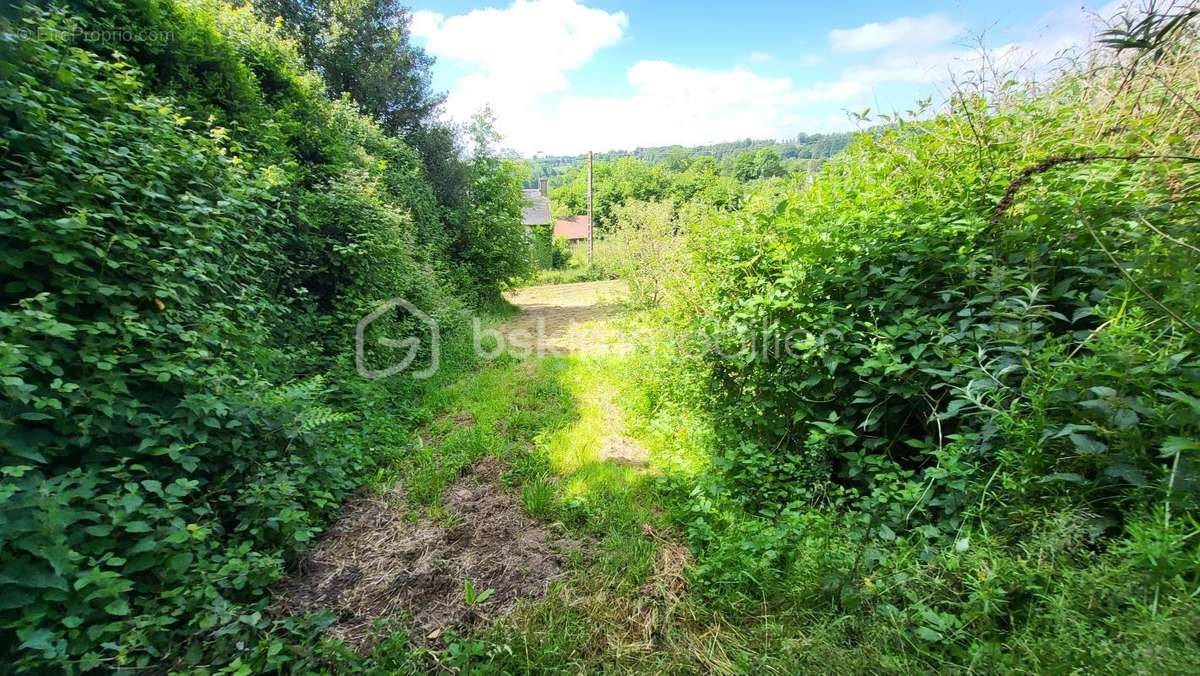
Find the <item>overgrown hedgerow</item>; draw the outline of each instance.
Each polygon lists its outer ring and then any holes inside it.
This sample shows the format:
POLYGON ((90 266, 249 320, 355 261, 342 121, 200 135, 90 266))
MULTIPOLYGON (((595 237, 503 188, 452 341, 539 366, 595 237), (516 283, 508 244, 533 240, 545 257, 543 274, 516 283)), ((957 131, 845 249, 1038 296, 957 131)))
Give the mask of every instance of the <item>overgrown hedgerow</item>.
MULTIPOLYGON (((451 250, 446 218, 424 176, 421 159, 400 140, 386 136, 345 101, 328 101, 319 77, 302 69, 292 45, 246 10, 208 0, 97 0, 66 9, 6 8, 0 24, 0 311, 0 473, 0 649, 15 670, 168 669, 272 669, 312 654, 287 648, 311 640, 310 625, 272 615, 268 588, 282 576, 284 561, 308 544, 342 500, 405 442, 398 431, 420 419, 411 382, 357 383, 353 375, 353 331, 357 320, 382 301, 402 296, 428 310, 452 332, 469 301, 492 294, 527 259, 525 246, 488 245, 498 275, 452 276, 474 249, 451 250), (158 40, 106 44, 75 29, 134 28, 158 40)), ((480 180, 500 181, 488 197, 496 216, 473 227, 520 236, 519 195, 505 165, 489 160, 476 170, 480 180)), ((410 326, 395 318, 386 335, 400 337, 410 326)), ((368 358, 387 359, 385 348, 371 347, 368 358)))
POLYGON ((697 572, 714 601, 753 607, 768 599, 778 607, 840 614, 897 668, 976 667, 1194 669, 1195 590, 1200 581, 1200 550, 1195 542, 1200 406, 1196 223, 1200 218, 1200 119, 1191 105, 1200 87, 1193 35, 1180 33, 1170 48, 1132 70, 1127 60, 1101 53, 1041 88, 986 74, 957 92, 939 115, 888 118, 827 164, 810 185, 796 186, 778 199, 751 199, 740 214, 701 219, 686 232, 691 268, 657 318, 686 335, 716 335, 719 349, 675 357, 663 382, 704 377, 692 398, 704 402, 717 433, 713 478, 691 493, 682 514, 700 560, 697 572))

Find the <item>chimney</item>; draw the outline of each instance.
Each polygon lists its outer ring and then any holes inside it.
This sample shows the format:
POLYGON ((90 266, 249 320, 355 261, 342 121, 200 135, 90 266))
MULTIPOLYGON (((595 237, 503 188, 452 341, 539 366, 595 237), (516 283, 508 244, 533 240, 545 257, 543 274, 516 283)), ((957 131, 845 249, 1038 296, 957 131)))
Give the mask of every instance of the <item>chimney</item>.
POLYGON ((538 179, 538 190, 542 196, 548 196, 548 180, 545 176, 538 179))

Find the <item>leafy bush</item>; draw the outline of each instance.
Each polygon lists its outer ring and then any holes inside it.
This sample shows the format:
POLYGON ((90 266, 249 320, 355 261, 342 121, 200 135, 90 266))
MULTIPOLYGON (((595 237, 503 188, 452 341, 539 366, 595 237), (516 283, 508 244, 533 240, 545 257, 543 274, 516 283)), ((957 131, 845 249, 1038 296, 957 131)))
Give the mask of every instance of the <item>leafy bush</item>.
MULTIPOLYGON (((77 13, 20 6, 0 26, 0 234, 6 254, 0 266, 4 302, 0 312, 0 440, 0 622, 7 661, 19 669, 275 669, 309 652, 284 650, 285 644, 312 641, 312 624, 271 615, 269 587, 281 577, 285 561, 310 542, 348 493, 405 441, 392 429, 421 414, 405 409, 418 389, 412 382, 366 383, 352 379, 353 327, 361 316, 389 298, 405 296, 453 330, 469 297, 499 287, 516 269, 504 261, 525 258, 524 240, 496 237, 485 257, 465 248, 474 266, 464 271, 419 157, 400 140, 387 136, 345 102, 329 102, 320 78, 303 70, 292 45, 244 9, 209 0, 128 2, 82 2, 77 13), (74 27, 136 27, 165 36, 163 42, 74 42, 74 27)), ((509 224, 520 194, 515 173, 494 163, 475 168, 479 216, 470 223, 488 238, 497 217, 509 224)), ((410 324, 396 318, 387 329, 392 337, 407 335, 410 324)))
POLYGON ((733 157, 733 174, 738 180, 743 181, 783 176, 787 173, 784 167, 779 152, 773 148, 767 147, 755 151, 743 153, 733 157))
POLYGON ((1132 73, 1108 56, 1041 89, 1001 77, 958 92, 943 113, 921 121, 923 110, 868 135, 828 162, 811 187, 765 184, 740 213, 699 219, 686 228, 693 278, 670 295, 655 321, 674 322, 678 332, 713 337, 712 349, 671 358, 708 382, 702 396, 719 434, 713 457, 721 501, 694 496, 690 537, 702 560, 698 573, 714 593, 856 610, 856 625, 898 650, 964 665, 1023 663, 1001 647, 1017 640, 1032 652, 1023 658, 1066 667, 1092 640, 1133 655, 1122 633, 1160 636, 1155 669, 1189 664, 1186 634, 1198 615, 1186 591, 1200 581, 1200 569, 1187 536, 1197 508, 1195 448, 1200 437, 1196 274, 1200 123, 1194 112, 1161 115, 1198 91, 1194 38, 1181 33, 1173 47, 1132 73), (805 519, 836 518, 846 536, 822 558, 808 560, 805 519), (1037 542, 1060 548, 1031 574, 1001 563, 1028 559, 1037 542), (1113 609, 1111 621, 1087 603, 1113 609), (1090 593, 1085 580, 1107 584, 1090 593))
POLYGON ((564 269, 570 266, 573 255, 568 242, 565 238, 554 238, 550 254, 549 267, 552 269, 564 269))
POLYGON ((614 208, 615 226, 607 239, 610 268, 629 283, 629 301, 638 306, 650 307, 658 304, 672 278, 680 275, 685 268, 683 250, 676 232, 677 224, 670 204, 635 202, 614 208))
POLYGON ((532 239, 532 254, 536 268, 540 271, 551 270, 563 270, 570 266, 572 259, 572 252, 566 239, 553 237, 553 226, 533 226, 532 239))
POLYGON ((996 197, 1038 155, 1187 156, 1195 139, 1163 131, 1159 117, 1124 116, 1125 131, 1102 148, 1070 149, 1109 125, 1110 119, 1073 120, 1069 113, 1086 104, 1070 79, 1044 95, 1011 92, 1001 104, 965 97, 954 104, 984 114, 991 154, 948 141, 971 123, 969 115, 942 115, 929 123, 907 124, 862 140, 830 164, 813 188, 740 220, 733 230, 720 223, 695 238, 707 309, 697 325, 725 338, 724 353, 740 357, 710 362, 719 406, 739 444, 727 446, 722 462, 748 494, 768 505, 793 497, 806 466, 833 462, 835 479, 867 503, 893 503, 881 517, 897 528, 915 511, 944 519, 936 528, 957 531, 963 509, 963 474, 985 479, 996 467, 996 451, 1011 444, 1022 449, 1022 474, 1041 488, 1027 490, 1052 500, 1061 481, 1086 481, 1102 491, 1097 502, 1114 510, 1119 497, 1167 473, 1154 440, 1169 435, 1193 436, 1196 429, 1179 402, 1196 393, 1188 378, 1196 335, 1185 320, 1195 303, 1188 247, 1164 247, 1160 232, 1180 241, 1196 212, 1196 200, 1176 187, 1196 180, 1194 165, 1184 162, 1097 159, 1034 176, 1017 214, 997 211, 996 197), (761 330, 781 338, 777 353, 742 349, 744 337, 761 330), (826 449, 796 464, 798 449, 826 449), (1164 138, 1159 147, 1145 148, 1146 138, 1164 138), (1120 369, 1098 368, 1119 357, 1120 369), (1130 263, 1116 264, 1114 250, 1130 263), (1059 147, 1039 148, 1051 138, 1059 147))
MULTIPOLYGON (((306 511, 329 505, 330 495, 297 503, 285 494, 260 493, 266 476, 277 486, 290 476, 279 465, 317 468, 307 443, 284 455, 286 428, 252 398, 254 371, 235 368, 265 333, 264 318, 277 313, 256 282, 269 273, 279 239, 269 183, 240 167, 217 135, 191 132, 170 102, 146 94, 133 67, 55 42, 6 40, 2 61, 26 66, 6 73, 1 104, 5 126, 4 280, 4 456, 6 477, 4 531, 5 625, 15 630, 26 659, 82 659, 84 669, 100 665, 100 650, 155 654, 168 649, 163 630, 209 631, 239 622, 221 598, 237 598, 274 580, 270 555, 254 550, 253 541, 289 549, 312 535, 306 511), (257 534, 239 531, 260 525, 237 515, 265 506, 292 516, 257 534)), ((30 22, 62 29, 70 25, 62 14, 30 22)), ((328 464, 333 486, 340 471, 328 464)))
POLYGON ((450 250, 451 256, 462 265, 460 275, 464 284, 475 290, 484 303, 498 299, 500 290, 512 280, 522 279, 533 271, 528 252, 529 243, 521 219, 523 167, 512 161, 503 161, 482 153, 473 159, 470 169, 470 184, 471 200, 450 250))

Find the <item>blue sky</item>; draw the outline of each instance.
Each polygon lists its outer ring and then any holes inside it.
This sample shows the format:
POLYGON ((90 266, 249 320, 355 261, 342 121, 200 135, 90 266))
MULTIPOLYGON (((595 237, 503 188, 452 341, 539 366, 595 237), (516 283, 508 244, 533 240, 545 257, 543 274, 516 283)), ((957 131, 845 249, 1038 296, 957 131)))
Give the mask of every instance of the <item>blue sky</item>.
POLYGON ((1002 2, 800 2, 669 0, 622 2, 614 0, 487 0, 415 3, 412 27, 416 41, 436 57, 435 87, 448 92, 447 114, 462 121, 485 104, 493 108, 505 145, 525 155, 575 153, 678 143, 688 145, 746 138, 784 138, 800 132, 840 131, 855 128, 846 110, 905 111, 920 97, 942 98, 951 76, 977 68, 981 52, 1003 65, 1023 64, 1027 76, 1044 76, 1054 67, 1056 57, 1087 43, 1100 16, 1111 16, 1120 3, 1079 0, 1064 3, 1009 0, 1002 2))

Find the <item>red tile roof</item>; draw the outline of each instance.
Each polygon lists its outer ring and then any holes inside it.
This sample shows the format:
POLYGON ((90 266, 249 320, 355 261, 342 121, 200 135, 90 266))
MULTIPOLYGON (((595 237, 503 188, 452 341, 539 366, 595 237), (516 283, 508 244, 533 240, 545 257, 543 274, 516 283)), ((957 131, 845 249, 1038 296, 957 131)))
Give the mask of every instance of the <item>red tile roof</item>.
POLYGON ((588 217, 584 215, 561 219, 557 219, 554 224, 553 233, 553 238, 561 238, 569 240, 586 239, 588 235, 588 217))

